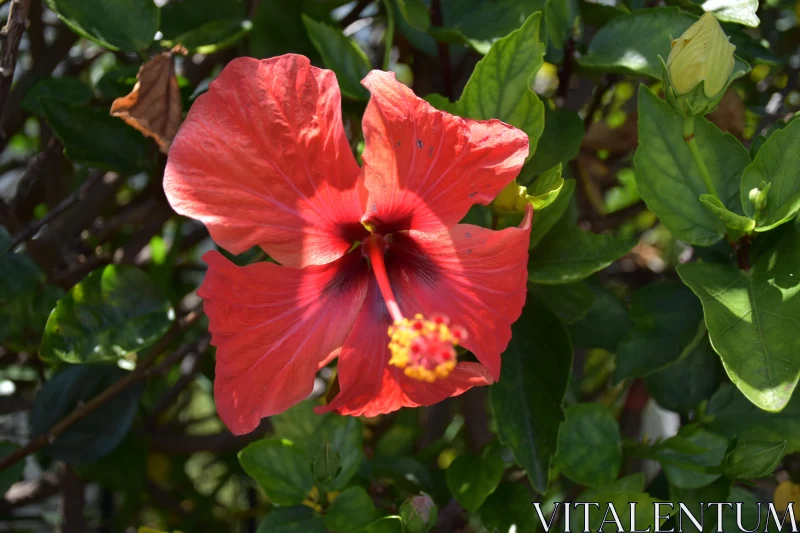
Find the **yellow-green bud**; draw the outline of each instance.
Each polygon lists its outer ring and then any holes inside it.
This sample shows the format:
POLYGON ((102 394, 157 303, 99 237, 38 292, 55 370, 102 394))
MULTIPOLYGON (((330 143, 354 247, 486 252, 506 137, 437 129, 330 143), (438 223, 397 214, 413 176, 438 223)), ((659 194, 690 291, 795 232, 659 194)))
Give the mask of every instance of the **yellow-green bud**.
POLYGON ((715 109, 732 80, 744 74, 740 71, 733 73, 736 60, 734 56, 735 46, 731 44, 713 13, 706 13, 678 38, 672 41, 672 48, 665 64, 662 62, 665 90, 668 102, 684 116, 704 115, 715 109))
POLYGON ((754 206, 757 211, 761 211, 766 207, 767 203, 768 194, 771 187, 771 182, 769 183, 761 182, 760 187, 753 188, 749 191, 748 196, 749 200, 754 206))
POLYGON ((679 95, 687 93, 704 81, 704 94, 710 98, 719 94, 726 86, 734 67, 734 54, 735 46, 731 44, 713 13, 706 13, 677 39, 672 41, 672 48, 667 60, 667 65, 673 86, 679 95))

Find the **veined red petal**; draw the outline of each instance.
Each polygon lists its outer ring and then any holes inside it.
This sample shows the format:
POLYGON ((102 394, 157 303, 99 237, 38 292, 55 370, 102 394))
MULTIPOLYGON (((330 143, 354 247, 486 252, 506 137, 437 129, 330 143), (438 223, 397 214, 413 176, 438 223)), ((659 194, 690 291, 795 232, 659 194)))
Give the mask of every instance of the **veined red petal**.
POLYGON ((488 204, 509 183, 517 176, 528 152, 528 138, 522 131, 496 120, 480 121, 466 120, 437 110, 418 97, 407 87, 395 79, 394 73, 372 71, 362 82, 372 95, 363 118, 363 126, 366 146, 363 155, 365 185, 369 192, 365 220, 376 226, 380 233, 409 229, 432 232, 456 224, 474 203, 488 204))
POLYGON ((359 193, 359 168, 350 149, 342 124, 339 89, 333 72, 312 67, 307 58, 297 55, 286 55, 261 61, 250 58, 232 60, 206 92, 197 99, 172 144, 164 177, 164 186, 168 198, 176 212, 205 222, 214 241, 235 254, 259 244, 272 258, 289 267, 328 263, 345 254, 355 240, 362 239, 366 232, 360 224, 365 193, 359 193))
POLYGON ((213 345, 217 347, 215 398, 218 414, 234 434, 242 434, 252 431, 263 417, 280 413, 308 396, 312 391, 315 373, 343 343, 350 331, 366 295, 368 278, 366 264, 361 254, 351 253, 329 264, 297 269, 264 262, 242 267, 235 266, 217 251, 205 253, 203 258, 210 266, 198 293, 204 300, 204 309, 208 316, 213 345))
POLYGON ((472 225, 462 224, 437 233, 411 231, 394 235, 398 263, 404 271, 395 277, 401 293, 412 294, 419 307, 403 311, 410 314, 418 312, 428 316, 438 313, 448 315, 453 323, 464 327, 468 334, 463 346, 468 349, 488 368, 495 380, 500 377, 501 355, 511 338, 511 325, 519 318, 526 299, 528 250, 532 211, 529 206, 520 227, 495 231, 472 225))
POLYGON ((406 377, 401 370, 388 364, 389 356, 387 330, 392 321, 381 297, 377 284, 373 279, 370 285, 368 295, 351 333, 345 342, 338 359, 338 375, 340 392, 329 404, 315 409, 318 413, 335 411, 340 414, 374 416, 391 412, 403 407, 415 407, 434 404, 449 397, 458 395, 473 387, 491 384, 493 380, 489 372, 483 365, 476 363, 459 363, 447 378, 431 383, 422 382, 406 377))

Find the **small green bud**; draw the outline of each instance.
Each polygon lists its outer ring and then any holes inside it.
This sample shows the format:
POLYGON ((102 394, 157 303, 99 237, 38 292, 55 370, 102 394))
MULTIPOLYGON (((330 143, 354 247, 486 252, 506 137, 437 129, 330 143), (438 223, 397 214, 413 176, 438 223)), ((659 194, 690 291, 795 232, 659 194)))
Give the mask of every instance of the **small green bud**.
POLYGON ((706 13, 677 39, 672 41, 672 48, 665 65, 662 58, 662 68, 666 95, 669 103, 684 116, 705 115, 715 109, 728 86, 740 73, 733 74, 735 63, 734 52, 735 46, 731 44, 713 13, 706 13))
POLYGON ((321 484, 327 484, 335 478, 339 471, 341 466, 339 454, 333 448, 329 442, 325 441, 314 459, 312 463, 312 472, 316 481, 321 484))
POLYGON ((503 189, 493 201, 491 205, 494 212, 501 215, 517 214, 524 213, 528 202, 527 188, 517 184, 515 179, 503 189))
POLYGON ((771 187, 771 182, 769 183, 761 182, 761 187, 757 187, 750 190, 748 194, 749 201, 754 205, 756 211, 761 211, 766 207, 767 203, 768 192, 771 187))
POLYGON ((407 533, 428 533, 435 526, 438 519, 438 511, 437 507, 431 498, 426 493, 420 493, 419 495, 411 497, 404 502, 400 508, 400 515, 402 519, 407 533))

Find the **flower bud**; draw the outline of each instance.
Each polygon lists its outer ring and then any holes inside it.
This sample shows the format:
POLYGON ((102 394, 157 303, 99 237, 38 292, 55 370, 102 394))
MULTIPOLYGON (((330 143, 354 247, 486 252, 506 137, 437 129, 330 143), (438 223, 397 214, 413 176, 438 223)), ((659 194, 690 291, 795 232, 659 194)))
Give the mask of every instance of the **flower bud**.
POLYGON ((760 187, 752 188, 748 194, 749 201, 753 204, 756 211, 761 211, 766 207, 769 190, 771 186, 771 182, 769 183, 761 182, 760 187))
POLYGON ((420 493, 419 495, 408 498, 400 507, 400 515, 402 519, 407 533, 428 533, 436 524, 438 517, 438 510, 431 497, 424 493, 420 493))
POLYGON ((734 73, 735 59, 734 54, 735 46, 731 44, 714 15, 710 13, 706 13, 677 39, 672 41, 672 48, 665 65, 662 58, 662 67, 667 101, 684 116, 704 115, 714 110, 731 81, 743 74, 741 71, 734 73))

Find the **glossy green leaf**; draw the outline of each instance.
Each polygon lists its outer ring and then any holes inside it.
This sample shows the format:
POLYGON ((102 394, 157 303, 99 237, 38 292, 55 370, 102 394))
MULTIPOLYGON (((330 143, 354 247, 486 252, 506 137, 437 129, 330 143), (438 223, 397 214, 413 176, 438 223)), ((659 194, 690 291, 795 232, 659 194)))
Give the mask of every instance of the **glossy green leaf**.
POLYGON ((566 179, 563 184, 556 199, 544 210, 535 214, 532 222, 530 242, 530 248, 535 248, 550 230, 557 224, 569 207, 573 195, 575 191, 576 183, 574 179, 566 179))
MULTIPOLYGON (((677 238, 696 245, 709 245, 721 239, 725 233, 725 224, 700 202, 700 196, 708 192, 683 137, 681 117, 666 103, 642 86, 639 91, 639 146, 634 157, 637 188, 648 207, 673 234, 677 238)), ((695 138, 717 191, 726 208, 736 214, 743 214, 739 198, 739 182, 746 166, 750 163, 749 153, 737 139, 702 118, 696 118, 695 138)))
POLYGON ((25 95, 21 103, 22 108, 38 116, 45 116, 45 112, 40 102, 40 98, 57 101, 63 103, 77 105, 84 105, 89 103, 93 97, 93 91, 87 84, 76 78, 63 77, 59 78, 47 78, 36 83, 25 95))
POLYGON ((749 441, 737 445, 727 456, 724 471, 725 475, 732 478, 749 479, 764 477, 771 475, 784 455, 787 442, 783 441, 779 443, 759 441, 749 441))
POLYGON ((380 519, 368 525, 363 532, 367 533, 404 533, 404 529, 402 519, 398 516, 389 516, 380 519))
POLYGON ((755 441, 787 442, 786 453, 794 453, 800 451, 800 395, 795 395, 785 408, 777 413, 768 412, 760 409, 751 402, 736 388, 730 385, 723 385, 714 395, 709 402, 707 412, 709 419, 706 425, 712 431, 730 438, 736 437, 739 444, 755 441))
POLYGON ((120 50, 128 52, 138 52, 146 50, 150 46, 159 27, 160 13, 153 0, 45 0, 47 5, 51 9, 75 32, 94 41, 104 47, 114 50, 120 50))
POLYGON ((371 66, 368 57, 356 42, 344 36, 340 30, 303 15, 302 19, 312 43, 322 57, 326 67, 335 72, 342 94, 358 100, 368 100, 369 92, 360 83, 370 70, 371 66))
POLYGON ((609 410, 601 404, 585 403, 571 406, 566 410, 566 419, 558 432, 558 452, 556 456, 556 464, 564 475, 577 483, 588 486, 597 486, 609 483, 618 477, 622 464, 622 443, 617 422, 609 410))
POLYGON ((715 481, 722 473, 722 466, 728 445, 728 439, 699 427, 695 426, 684 426, 676 436, 662 443, 658 455, 659 459, 662 463, 662 467, 671 485, 681 488, 692 489, 702 487, 715 481))
POLYGON ((75 162, 98 168, 117 171, 124 174, 134 174, 152 167, 153 144, 140 133, 121 120, 110 116, 107 111, 94 110, 83 106, 77 106, 52 100, 40 99, 40 103, 45 112, 46 117, 55 134, 65 147, 64 152, 67 157, 75 162))
MULTIPOLYGON (((12 485, 21 479, 25 465, 25 461, 20 461, 0 471, 0 494, 5 494, 12 485)), ((4 458, 18 450, 20 446, 14 443, 7 441, 0 441, 0 459, 4 458)))
POLYGON ((456 458, 449 466, 446 471, 446 482, 451 493, 461 506, 471 512, 477 511, 489 495, 494 492, 501 481, 505 468, 500 449, 488 448, 481 456, 463 455, 456 458))
POLYGON ((647 376, 646 381, 648 390, 657 403, 668 410, 685 413, 697 407, 701 401, 709 399, 717 388, 722 373, 719 358, 711 346, 704 332, 703 338, 699 343, 693 344, 680 359, 665 368, 647 376))
POLYGON ((702 5, 703 10, 707 12, 711 12, 721 21, 738 23, 746 26, 755 27, 759 26, 760 21, 756 13, 759 6, 758 0, 706 0, 702 5))
POLYGON ((616 353, 618 343, 622 340, 632 326, 628 311, 622 301, 611 291, 605 287, 591 284, 590 287, 594 295, 593 303, 587 312, 584 318, 569 326, 570 337, 575 347, 588 348, 601 348, 616 353))
POLYGON ((800 377, 800 292, 800 234, 792 232, 757 260, 750 271, 744 272, 733 266, 707 263, 689 263, 678 267, 679 275, 701 300, 712 345, 721 356, 725 369, 733 382, 756 406, 769 411, 781 411, 789 401, 800 377))
MULTIPOLYGON (((583 120, 573 111, 562 109, 551 109, 545 106, 544 128, 535 150, 532 150, 532 156, 522 171, 523 175, 531 174, 536 175, 541 174, 560 163, 564 166, 577 156, 584 134, 583 120)), ((519 180, 525 184, 524 180, 519 180)))
POLYGON ((732 229, 740 233, 749 233, 755 228, 756 224, 755 220, 732 212, 726 208, 716 196, 709 194, 702 194, 699 199, 703 206, 721 220, 727 229, 732 229))
POLYGON ((542 301, 563 321, 567 323, 574 323, 584 318, 592 306, 595 296, 591 286, 583 281, 572 283, 555 285, 529 284, 529 291, 542 301))
POLYGON ((529 156, 534 153, 544 127, 544 106, 532 89, 533 78, 543 63, 544 47, 539 38, 539 25, 542 13, 535 13, 529 17, 521 27, 495 42, 485 57, 479 61, 466 85, 458 102, 461 115, 480 120, 495 118, 520 129, 528 135, 530 149, 529 156))
POLYGON ((511 449, 517 464, 524 468, 535 490, 542 494, 547 492, 551 460, 555 453, 559 426, 564 419, 562 403, 566 392, 572 365, 572 347, 562 324, 550 311, 534 298, 529 296, 521 316, 512 327, 512 338, 504 354, 500 380, 490 388, 490 403, 502 442, 511 449))
POLYGON ((637 10, 616 17, 603 27, 593 36, 586 54, 579 57, 578 62, 582 67, 599 72, 614 72, 635 75, 646 75, 655 79, 661 79, 661 67, 658 57, 668 58, 671 47, 671 40, 678 37, 695 22, 696 18, 683 12, 678 7, 661 7, 637 10))
POLYGON ((326 528, 334 533, 349 533, 361 530, 372 522, 376 510, 371 498, 363 488, 356 486, 350 487, 339 493, 325 514, 324 523, 326 528))
POLYGON ((741 180, 741 201, 747 215, 757 219, 756 231, 767 231, 794 218, 800 210, 800 120, 794 120, 785 127, 774 132, 764 143, 758 151, 752 163, 747 167, 741 180), (771 183, 766 205, 762 211, 756 215, 754 207, 748 198, 750 190, 761 187, 762 182, 771 183))
POLYGON ((535 500, 529 489, 525 485, 520 483, 504 482, 499 485, 496 490, 489 496, 481 507, 479 512, 481 521, 490 531, 493 527, 500 533, 535 533, 538 529, 538 520, 531 502, 535 500))
POLYGON ((69 363, 88 363, 115 360, 134 352, 140 352, 146 349, 161 337, 170 326, 175 313, 168 301, 158 291, 148 276, 136 267, 110 265, 100 270, 94 271, 75 286, 60 300, 48 319, 41 345, 40 356, 47 361, 61 361, 69 363))
POLYGON ((619 238, 609 234, 597 234, 584 231, 563 220, 552 231, 546 235, 529 255, 528 268, 528 281, 535 283, 552 284, 569 283, 581 280, 606 267, 630 251, 637 241, 629 238, 619 238))
POLYGON ((676 282, 666 282, 646 285, 634 292, 632 299, 631 316, 633 327, 628 334, 620 343, 618 348, 615 380, 646 376, 655 372, 678 360, 705 341, 705 331, 701 328, 702 318, 702 309, 693 294, 676 282))
POLYGON ((302 505, 290 507, 277 507, 272 509, 263 520, 257 529, 257 533, 326 533, 326 528, 322 517, 310 508, 302 505))
MULTIPOLYGON (((110 452, 123 440, 133 422, 145 384, 141 381, 127 387, 119 394, 70 427, 45 448, 45 452, 53 458, 72 464, 96 461, 110 452)), ((40 389, 35 398, 31 416, 31 429, 34 436, 45 433, 75 409, 107 389, 129 373, 117 367, 105 365, 66 366, 57 373, 40 389)))
POLYGON ((294 505, 303 502, 314 485, 314 479, 311 471, 310 462, 301 449, 290 441, 278 439, 264 439, 251 443, 238 453, 239 461, 247 474, 258 482, 272 502, 281 505, 294 505))
POLYGON ((175 37, 169 44, 181 44, 190 52, 195 52, 203 54, 209 54, 233 45, 249 33, 252 28, 252 22, 241 17, 235 17, 210 21, 201 26, 188 31, 175 37))

